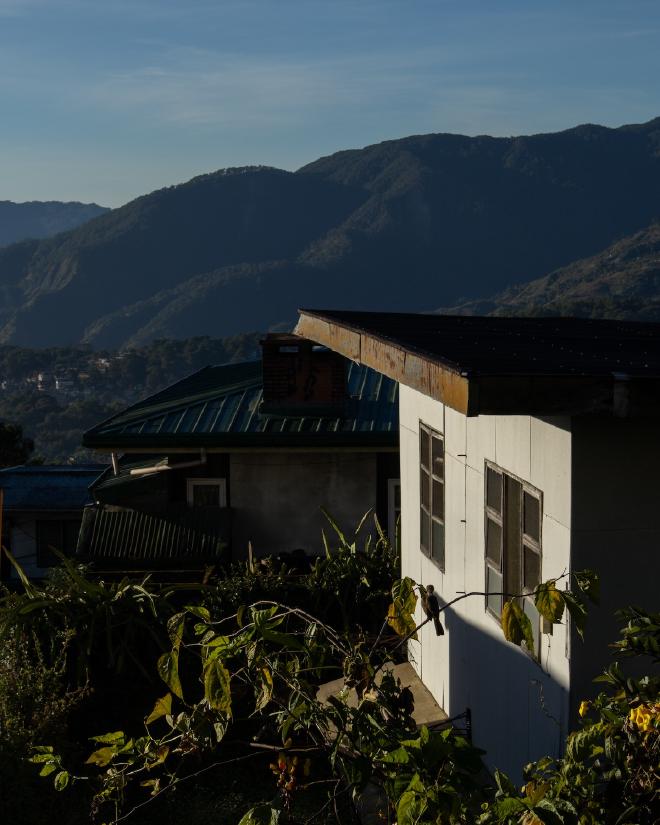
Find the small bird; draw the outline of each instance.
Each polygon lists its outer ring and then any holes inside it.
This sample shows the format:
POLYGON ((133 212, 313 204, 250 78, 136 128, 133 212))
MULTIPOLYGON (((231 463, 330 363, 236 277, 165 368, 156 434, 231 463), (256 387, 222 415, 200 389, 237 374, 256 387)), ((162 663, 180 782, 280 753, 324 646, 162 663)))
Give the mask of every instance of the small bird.
POLYGON ((444 635, 444 629, 439 619, 440 613, 440 605, 439 600, 435 592, 434 586, 429 584, 426 588, 426 595, 422 594, 422 605, 425 613, 428 618, 432 618, 437 636, 444 635))

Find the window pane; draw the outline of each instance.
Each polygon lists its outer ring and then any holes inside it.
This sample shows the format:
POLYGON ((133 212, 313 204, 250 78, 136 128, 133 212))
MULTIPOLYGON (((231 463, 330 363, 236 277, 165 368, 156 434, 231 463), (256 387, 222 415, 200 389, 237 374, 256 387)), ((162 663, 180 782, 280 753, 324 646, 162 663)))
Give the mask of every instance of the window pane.
POLYGON ((500 525, 491 519, 487 519, 486 540, 486 555, 495 565, 499 569, 501 569, 501 557, 502 535, 502 529, 500 525))
POLYGON ((426 509, 430 509, 430 476, 422 469, 420 469, 420 499, 422 504, 426 509))
POLYGON ((486 568, 486 590, 488 594, 487 599, 487 608, 499 617, 502 610, 502 595, 490 595, 493 594, 501 594, 503 581, 502 576, 487 565, 486 568))
POLYGON ((534 589, 540 584, 540 570, 541 562, 539 554, 529 547, 523 546, 524 566, 524 580, 523 578, 524 587, 530 589, 534 589))
POLYGON ((433 479, 432 515, 443 521, 444 521, 444 484, 441 482, 433 479))
POLYGON ((488 506, 492 508, 500 514, 502 511, 502 476, 491 468, 487 466, 487 488, 486 497, 488 506))
POLYGON ((430 516, 422 509, 420 509, 420 544, 423 550, 428 554, 430 549, 430 516))
POLYGON ((538 542, 540 535, 540 503, 537 498, 526 492, 524 494, 524 533, 538 542))
POLYGON ((530 652, 536 656, 538 656, 540 652, 540 616, 532 600, 527 598, 523 599, 523 610, 530 620, 534 638, 534 650, 530 652))
POLYGON ((432 556, 440 565, 444 569, 445 554, 444 553, 444 525, 436 520, 432 520, 432 556))
POLYGON ((437 437, 432 437, 432 472, 440 478, 444 478, 444 459, 443 440, 437 437))
POLYGON ((193 506, 219 506, 220 502, 220 485, 216 484, 193 484, 192 491, 192 500, 193 506))
POLYGON ((429 451, 430 443, 429 445, 430 438, 429 434, 423 429, 420 429, 420 463, 425 467, 429 468, 429 451))

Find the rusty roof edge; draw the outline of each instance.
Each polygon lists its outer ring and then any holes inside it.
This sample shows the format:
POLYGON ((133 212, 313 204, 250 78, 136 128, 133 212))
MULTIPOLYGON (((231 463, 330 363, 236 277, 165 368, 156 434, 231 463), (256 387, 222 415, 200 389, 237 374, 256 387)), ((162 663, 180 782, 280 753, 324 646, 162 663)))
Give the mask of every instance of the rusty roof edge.
POLYGON ((392 379, 427 395, 466 415, 477 415, 477 388, 475 383, 470 381, 468 374, 460 372, 457 366, 442 361, 412 347, 405 347, 385 336, 373 334, 365 329, 335 320, 319 311, 301 309, 295 333, 323 344, 351 359, 374 369, 392 379))

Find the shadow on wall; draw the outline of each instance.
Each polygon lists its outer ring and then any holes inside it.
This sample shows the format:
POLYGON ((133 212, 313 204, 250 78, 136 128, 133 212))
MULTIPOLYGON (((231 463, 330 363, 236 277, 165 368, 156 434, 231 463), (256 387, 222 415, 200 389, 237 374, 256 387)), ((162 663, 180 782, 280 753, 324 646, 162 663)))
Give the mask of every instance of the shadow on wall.
POLYGON ((445 686, 447 705, 445 709, 451 718, 469 707, 472 713, 472 732, 474 744, 486 751, 485 762, 490 769, 500 768, 517 784, 522 780, 522 769, 529 762, 544 757, 561 755, 567 732, 568 690, 539 666, 526 652, 506 641, 498 626, 493 622, 494 635, 466 620, 454 608, 449 608, 441 614, 446 634, 436 638, 432 625, 424 627, 434 636, 425 638, 423 672, 428 671, 430 651, 437 651, 436 655, 448 657, 449 684, 445 686))

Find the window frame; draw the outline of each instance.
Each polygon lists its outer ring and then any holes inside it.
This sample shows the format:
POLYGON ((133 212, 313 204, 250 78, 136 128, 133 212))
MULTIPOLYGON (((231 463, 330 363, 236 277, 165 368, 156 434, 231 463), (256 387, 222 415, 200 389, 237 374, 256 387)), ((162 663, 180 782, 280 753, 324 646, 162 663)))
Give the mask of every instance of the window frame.
MULTIPOLYGON (((192 507, 196 506, 194 503, 194 486, 219 486, 219 501, 217 506, 224 509, 227 505, 226 478, 194 477, 190 477, 186 479, 186 489, 187 493, 186 498, 188 506, 192 507)), ((216 505, 207 505, 211 507, 216 505)))
POLYGON ((543 545, 543 492, 526 481, 491 461, 485 459, 484 484, 484 575, 485 611, 497 621, 501 623, 501 610, 506 599, 516 594, 520 606, 531 621, 536 643, 536 649, 527 653, 539 659, 541 648, 542 622, 534 603, 534 591, 542 579, 543 545), (538 502, 538 538, 525 531, 525 496, 530 496, 538 502), (498 569, 489 555, 488 532, 488 520, 498 523, 500 530, 500 564, 498 569), (506 478, 519 485, 518 517, 520 522, 515 526, 509 525, 507 517, 509 488, 506 478), (489 603, 489 568, 501 577, 502 585, 500 589, 504 595, 499 597, 500 607, 499 615, 489 603), (525 550, 535 554, 538 559, 538 581, 533 586, 525 585, 525 550), (488 475, 489 471, 497 474, 500 478, 500 512, 489 504, 488 493, 488 475), (511 529, 517 530, 519 538, 515 552, 517 558, 511 558, 512 551, 507 540, 511 529))
POLYGON ((446 567, 446 541, 445 482, 445 452, 444 435, 421 421, 419 421, 419 473, 420 485, 419 506, 420 528, 420 549, 444 574, 446 567), (442 476, 434 471, 433 462, 434 450, 434 441, 440 444, 441 456, 442 476), (442 536, 441 547, 436 549, 434 538, 434 523, 442 528, 442 536), (422 521, 424 517, 428 520, 428 547, 423 540, 422 521), (441 501, 437 503, 434 491, 435 485, 441 485, 441 501), (427 488, 425 497, 422 482, 422 475, 427 475, 427 488), (428 437, 428 450, 425 457, 423 447, 424 437, 428 437), (436 513, 438 508, 441 512, 441 516, 436 513))

